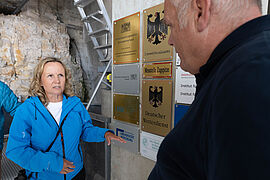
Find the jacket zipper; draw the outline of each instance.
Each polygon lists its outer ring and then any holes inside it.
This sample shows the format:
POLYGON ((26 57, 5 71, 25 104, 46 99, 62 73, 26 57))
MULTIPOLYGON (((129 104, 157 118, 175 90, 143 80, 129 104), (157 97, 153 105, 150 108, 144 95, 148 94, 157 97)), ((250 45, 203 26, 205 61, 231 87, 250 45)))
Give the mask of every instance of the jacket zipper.
MULTIPOLYGON (((59 129, 59 125, 53 116, 47 108, 46 108, 49 113, 54 120, 55 123, 58 127, 59 129)), ((60 122, 59 121, 59 123, 60 123, 60 122)))
MULTIPOLYGON (((66 159, 65 154, 65 150, 64 141, 62 129, 61 128, 60 134, 61 132, 61 139, 63 154, 63 158, 66 159)), ((47 110, 51 116, 54 120, 54 121, 58 127, 59 129, 59 125, 53 116, 48 109, 47 110)), ((66 174, 64 174, 64 180, 66 180, 66 174)))
MULTIPOLYGON (((64 140, 63 135, 62 128, 60 132, 61 134, 61 138, 63 153, 63 158, 66 159, 65 154, 64 140)), ((64 180, 66 180, 66 174, 64 174, 64 180)))
MULTIPOLYGON (((65 152, 64 141, 62 129, 61 128, 60 134, 61 132, 61 139, 62 145, 63 155, 64 160, 65 158, 65 152)), ((59 130, 60 126, 59 125, 53 116, 47 108, 45 106, 46 109, 54 120, 54 121, 58 127, 59 130)), ((38 172, 34 173, 36 174, 36 178, 38 178, 38 172)), ((66 180, 66 174, 64 174, 64 180, 66 180)), ((35 113, 35 119, 36 117, 36 111, 35 113)), ((32 175, 32 174, 33 173, 29 174, 32 175)), ((29 178, 28 176, 27 178, 29 178)), ((35 108, 36 110, 36 107, 35 108)))

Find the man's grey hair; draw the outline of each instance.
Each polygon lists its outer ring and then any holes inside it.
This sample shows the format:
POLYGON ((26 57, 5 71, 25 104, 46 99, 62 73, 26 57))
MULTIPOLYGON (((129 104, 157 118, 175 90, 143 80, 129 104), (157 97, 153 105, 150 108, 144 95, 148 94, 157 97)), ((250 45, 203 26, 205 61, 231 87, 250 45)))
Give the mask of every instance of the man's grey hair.
MULTIPOLYGON (((221 18, 224 22, 230 22, 234 17, 235 16, 231 14, 245 12, 246 9, 252 5, 256 4, 259 8, 261 11, 262 5, 261 0, 211 0, 212 5, 211 8, 212 13, 216 13, 220 14, 221 18)), ((176 7, 176 9, 178 12, 178 17, 180 29, 183 29, 187 24, 187 18, 186 14, 188 9, 191 5, 192 0, 170 0, 172 4, 176 7)))

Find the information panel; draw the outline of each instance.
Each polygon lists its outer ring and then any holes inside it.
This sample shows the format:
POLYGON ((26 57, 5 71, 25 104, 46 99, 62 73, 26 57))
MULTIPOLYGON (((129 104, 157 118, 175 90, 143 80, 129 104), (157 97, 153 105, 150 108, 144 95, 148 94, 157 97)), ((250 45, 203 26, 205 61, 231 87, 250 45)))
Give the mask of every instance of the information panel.
POLYGON ((176 81, 175 94, 175 98, 177 103, 186 104, 191 104, 193 101, 195 96, 196 86, 195 76, 189 73, 184 71, 179 67, 177 67, 176 70, 176 81))
POLYGON ((143 12, 143 25, 144 29, 143 34, 143 62, 157 61, 164 60, 172 60, 173 56, 173 47, 168 44, 168 40, 170 35, 169 27, 164 23, 164 3, 145 10, 143 12))
POLYGON ((127 122, 138 125, 139 123, 139 96, 124 95, 118 94, 114 94, 113 97, 113 117, 114 119, 122 121, 127 122))
POLYGON ((114 120, 112 124, 111 122, 110 129, 114 130, 115 134, 120 137, 124 139, 127 143, 121 143, 117 141, 112 141, 112 143, 116 145, 124 148, 131 152, 138 153, 139 151, 139 129, 137 126, 133 125, 131 125, 120 122, 114 120))
POLYGON ((134 14, 118 20, 114 21, 113 45, 113 63, 116 64, 128 63, 139 62, 139 49, 140 21, 140 14, 139 12, 134 14))
POLYGON ((159 147, 164 138, 164 137, 159 136, 145 132, 142 131, 141 133, 140 140, 140 149, 141 155, 154 161, 156 161, 156 159, 159 147))
POLYGON ((139 94, 140 90, 140 66, 137 62, 136 64, 115 65, 113 67, 113 92, 116 93, 135 94, 139 94))
POLYGON ((172 81, 170 80, 143 80, 142 87, 142 130, 151 133, 156 134, 161 136, 165 136, 171 129, 171 124, 172 102, 172 81))
POLYGON ((172 62, 167 62, 165 63, 144 63, 143 66, 143 78, 171 78, 172 76, 172 62))

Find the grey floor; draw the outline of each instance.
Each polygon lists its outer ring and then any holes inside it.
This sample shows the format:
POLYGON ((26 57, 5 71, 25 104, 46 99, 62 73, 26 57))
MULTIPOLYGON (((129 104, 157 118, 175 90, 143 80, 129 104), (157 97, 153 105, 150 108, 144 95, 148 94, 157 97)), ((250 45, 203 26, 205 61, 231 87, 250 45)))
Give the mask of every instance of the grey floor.
POLYGON ((14 180, 14 176, 15 178, 17 174, 20 169, 22 169, 22 168, 14 163, 8 159, 7 158, 5 154, 6 146, 7 143, 5 143, 3 144, 2 157, 1 163, 2 171, 2 175, 1 179, 4 180, 14 180))

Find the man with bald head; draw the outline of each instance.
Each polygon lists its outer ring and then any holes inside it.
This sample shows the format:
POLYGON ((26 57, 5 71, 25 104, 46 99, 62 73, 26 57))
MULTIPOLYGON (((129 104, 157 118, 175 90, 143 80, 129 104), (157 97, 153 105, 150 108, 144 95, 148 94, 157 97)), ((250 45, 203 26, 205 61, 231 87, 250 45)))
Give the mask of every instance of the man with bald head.
POLYGON ((171 29, 171 35, 169 41, 181 58, 181 68, 195 75, 197 84, 195 98, 186 114, 163 141, 158 152, 156 165, 149 176, 148 180, 256 180, 270 180, 270 52, 270 16, 261 16, 261 0, 165 0, 165 20, 171 29))

